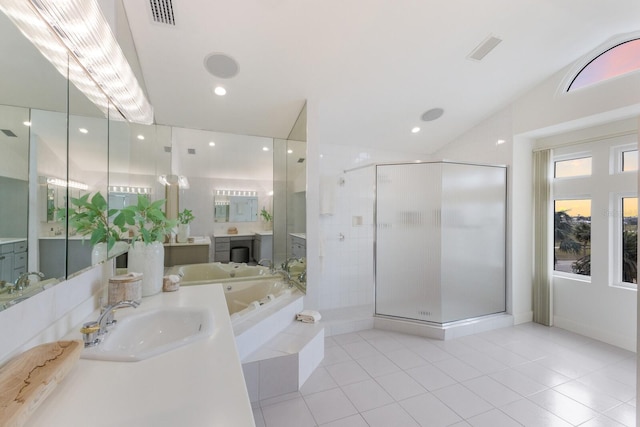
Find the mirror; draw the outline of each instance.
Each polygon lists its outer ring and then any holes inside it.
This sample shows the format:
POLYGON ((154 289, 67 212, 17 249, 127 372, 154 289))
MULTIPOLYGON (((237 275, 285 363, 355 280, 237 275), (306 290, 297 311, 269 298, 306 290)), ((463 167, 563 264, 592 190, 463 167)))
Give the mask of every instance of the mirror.
POLYGON ((254 222, 258 221, 258 198, 255 196, 239 196, 219 195, 217 193, 214 197, 214 222, 254 222))

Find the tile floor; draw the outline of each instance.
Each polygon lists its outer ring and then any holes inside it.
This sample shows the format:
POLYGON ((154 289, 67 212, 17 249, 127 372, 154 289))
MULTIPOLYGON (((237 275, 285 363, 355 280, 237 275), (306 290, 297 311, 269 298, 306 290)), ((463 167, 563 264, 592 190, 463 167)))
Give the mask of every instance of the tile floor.
POLYGON ((491 427, 528 426, 635 426, 635 405, 636 357, 634 353, 560 329, 529 323, 447 341, 441 341, 374 329, 329 337, 325 341, 325 358, 300 391, 254 403, 254 416, 258 427, 318 426, 345 427, 464 426, 491 427))

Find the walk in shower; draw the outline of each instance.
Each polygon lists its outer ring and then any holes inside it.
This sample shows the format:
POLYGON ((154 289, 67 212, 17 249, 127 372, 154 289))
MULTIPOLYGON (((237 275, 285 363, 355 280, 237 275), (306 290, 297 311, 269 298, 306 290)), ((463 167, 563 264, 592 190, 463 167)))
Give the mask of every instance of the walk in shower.
POLYGON ((377 316, 423 322, 437 326, 502 312, 506 309, 505 288, 506 167, 445 162, 376 165, 375 310, 377 316))

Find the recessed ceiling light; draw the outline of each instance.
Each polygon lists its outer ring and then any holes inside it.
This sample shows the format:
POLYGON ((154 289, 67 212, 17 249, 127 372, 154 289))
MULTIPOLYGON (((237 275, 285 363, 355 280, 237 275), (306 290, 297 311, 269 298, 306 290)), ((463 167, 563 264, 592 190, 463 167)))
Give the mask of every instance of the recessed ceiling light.
POLYGON ((144 135, 140 134, 138 136, 137 134, 137 139, 139 140, 143 140, 145 139, 144 135))
POLYGON ((293 150, 292 149, 288 149, 287 152, 288 154, 292 154, 293 152, 293 150))
POLYGON ((431 121, 435 120, 439 118, 443 115, 444 111, 442 108, 433 108, 422 114, 421 119, 424 121, 431 121))
POLYGON ((210 141, 209 144, 209 146, 213 147, 214 145, 215 147, 215 142, 214 141, 210 141))
POLYGON ((413 127, 411 130, 412 133, 417 133, 421 130, 420 127, 413 127))
POLYGON ((507 141, 503 139, 499 139, 496 141, 496 145, 500 145, 505 143, 507 141))
POLYGON ((25 121, 24 120, 23 125, 27 126, 31 126, 31 122, 29 121, 25 121))
POLYGON ((265 147, 262 148, 262 150, 266 152, 267 151, 269 151, 269 148, 265 146, 265 147))
POLYGON ((269 196, 273 196, 274 195, 274 191, 269 191, 268 194, 269 196))
POLYGON ((85 128, 79 128, 79 130, 78 128, 79 132, 84 133, 82 134, 87 134, 88 132, 89 131, 85 128))
POLYGON ((227 92, 225 88, 221 86, 216 86, 214 90, 214 93, 219 96, 223 96, 226 95, 227 92))

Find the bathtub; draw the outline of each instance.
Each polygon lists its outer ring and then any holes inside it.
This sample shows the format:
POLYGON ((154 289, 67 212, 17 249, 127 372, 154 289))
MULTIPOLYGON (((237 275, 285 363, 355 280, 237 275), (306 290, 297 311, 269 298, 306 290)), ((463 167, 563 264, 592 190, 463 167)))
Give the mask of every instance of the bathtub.
POLYGON ((244 263, 232 263, 224 264, 217 261, 212 263, 205 263, 175 266, 168 269, 165 273, 179 276, 181 285, 191 285, 211 283, 221 283, 242 281, 254 278, 264 278, 265 276, 276 277, 281 276, 271 276, 269 272, 269 268, 261 266, 250 266, 244 263))

